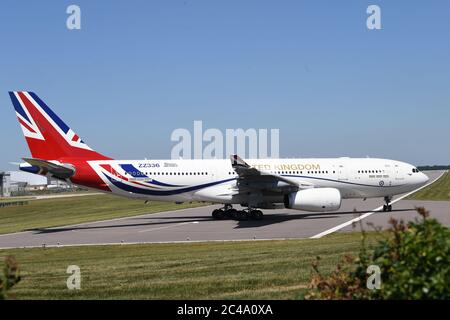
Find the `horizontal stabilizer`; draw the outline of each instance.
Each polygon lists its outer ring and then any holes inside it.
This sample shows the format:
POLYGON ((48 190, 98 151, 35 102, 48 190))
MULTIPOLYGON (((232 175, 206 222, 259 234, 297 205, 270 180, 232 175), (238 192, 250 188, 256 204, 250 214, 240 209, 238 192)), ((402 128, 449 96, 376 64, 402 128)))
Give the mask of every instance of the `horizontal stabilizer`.
MULTIPOLYGON (((44 174, 48 173, 52 174, 55 178, 66 179, 72 177, 75 173, 75 169, 72 165, 68 164, 58 164, 45 160, 34 158, 23 158, 23 160, 39 171, 32 173, 44 174)), ((21 166, 21 170, 26 171, 32 171, 25 169, 27 168, 21 166)))

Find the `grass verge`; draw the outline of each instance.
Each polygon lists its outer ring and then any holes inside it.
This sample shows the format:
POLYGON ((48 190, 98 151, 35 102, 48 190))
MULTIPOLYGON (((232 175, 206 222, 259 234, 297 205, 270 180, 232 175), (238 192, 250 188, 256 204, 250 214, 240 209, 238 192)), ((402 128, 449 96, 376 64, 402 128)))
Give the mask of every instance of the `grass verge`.
MULTIPOLYGON (((327 272, 332 271, 345 253, 357 255, 360 245, 361 234, 356 232, 335 234, 319 239, 264 241, 188 243, 66 247, 52 248, 14 249, 0 250, 0 258, 2 262, 6 255, 15 255, 21 269, 22 280, 12 291, 18 299, 293 299, 301 297, 306 290, 311 274, 311 264, 317 255, 321 257, 321 269, 327 272), (67 275, 66 270, 69 265, 78 265, 81 270, 81 290, 68 290, 66 286, 67 275)), ((368 232, 368 243, 374 243, 376 234, 368 232)))
POLYGON ((406 198, 406 200, 450 200, 450 172, 447 171, 439 180, 433 183, 427 187, 417 192, 406 198))

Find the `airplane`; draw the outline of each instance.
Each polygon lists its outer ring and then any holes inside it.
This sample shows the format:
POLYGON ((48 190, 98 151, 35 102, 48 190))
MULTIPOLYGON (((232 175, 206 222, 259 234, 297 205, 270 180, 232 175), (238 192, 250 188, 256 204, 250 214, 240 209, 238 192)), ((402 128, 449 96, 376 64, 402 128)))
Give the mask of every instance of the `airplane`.
POLYGON ((222 208, 212 210, 213 219, 233 218, 239 220, 253 219, 258 220, 264 218, 261 209, 285 208, 313 212, 327 212, 340 210, 342 199, 384 197, 383 211, 391 211, 393 207, 390 203, 394 195, 405 193, 424 185, 430 179, 414 166, 404 162, 384 159, 368 158, 342 158, 252 159, 244 160, 237 155, 231 155, 230 159, 156 160, 116 160, 97 152, 91 148, 33 92, 23 91, 13 91, 9 94, 31 154, 18 168, 23 171, 59 179, 71 184, 85 187, 103 192, 136 199, 166 201, 180 203, 184 202, 199 201, 223 204, 222 208), (240 205, 243 209, 238 211, 232 205, 240 205))

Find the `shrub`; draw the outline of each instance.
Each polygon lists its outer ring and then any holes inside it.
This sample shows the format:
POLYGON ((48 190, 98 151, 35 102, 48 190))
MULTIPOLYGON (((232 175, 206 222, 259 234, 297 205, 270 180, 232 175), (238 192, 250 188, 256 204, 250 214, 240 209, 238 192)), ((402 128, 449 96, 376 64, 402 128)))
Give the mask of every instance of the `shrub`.
POLYGON ((0 274, 0 300, 3 300, 9 297, 13 297, 8 292, 13 286, 19 282, 21 278, 19 274, 19 270, 18 265, 15 259, 11 256, 7 256, 5 259, 5 263, 2 274, 0 274))
POLYGON ((365 243, 365 235, 363 231, 363 242, 358 258, 346 256, 332 273, 327 276, 321 273, 318 266, 319 258, 313 265, 313 275, 309 286, 310 290, 305 298, 310 299, 450 299, 450 230, 442 225, 437 220, 429 218, 429 212, 422 208, 416 208, 421 218, 407 223, 402 220, 390 219, 390 227, 387 238, 379 241, 369 256, 365 243), (381 272, 381 289, 368 290, 366 284, 368 275, 366 271, 369 265, 377 265, 381 272))

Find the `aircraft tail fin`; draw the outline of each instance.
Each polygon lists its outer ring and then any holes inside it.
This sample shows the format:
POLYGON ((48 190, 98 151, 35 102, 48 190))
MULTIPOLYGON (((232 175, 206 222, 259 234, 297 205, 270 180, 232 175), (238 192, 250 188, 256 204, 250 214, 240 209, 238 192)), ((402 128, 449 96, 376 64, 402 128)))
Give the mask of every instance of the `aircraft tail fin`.
POLYGON ((54 160, 68 158, 77 158, 93 160, 101 160, 112 159, 93 150, 33 92, 23 91, 11 91, 9 94, 16 112, 17 117, 30 150, 32 157, 44 160, 54 160))

